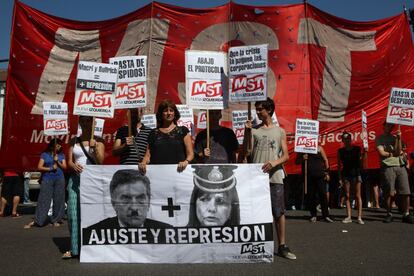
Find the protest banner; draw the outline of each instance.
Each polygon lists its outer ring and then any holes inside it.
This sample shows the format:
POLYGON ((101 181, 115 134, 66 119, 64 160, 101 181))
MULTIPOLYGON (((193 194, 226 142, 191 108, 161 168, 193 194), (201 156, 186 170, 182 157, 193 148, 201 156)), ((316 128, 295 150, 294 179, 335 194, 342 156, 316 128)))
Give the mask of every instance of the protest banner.
POLYGON ((122 57, 114 57, 109 59, 110 63, 118 66, 118 79, 115 97, 115 109, 122 109, 144 107, 147 105, 147 87, 146 83, 147 75, 147 56, 124 56, 122 57))
POLYGON ((254 45, 234 47, 229 48, 229 78, 230 82, 229 87, 230 96, 229 98, 230 102, 244 102, 265 100, 267 97, 267 81, 268 61, 267 63, 268 55, 268 44, 263 44, 261 45, 254 45))
POLYGON ((112 118, 114 113, 115 92, 118 74, 116 65, 92 62, 80 61, 78 65, 78 70, 76 82, 76 88, 73 114, 78 115, 112 118))
POLYGON ((155 129, 157 126, 156 115, 154 114, 145 114, 141 119, 141 123, 145 125, 147 127, 152 128, 150 129, 155 129))
POLYGON ((232 112, 232 128, 235 134, 240 145, 243 144, 244 135, 245 129, 245 124, 248 119, 248 111, 246 110, 236 110, 232 112))
POLYGON ((319 126, 319 122, 315 120, 301 119, 296 119, 295 143, 294 152, 317 154, 318 144, 319 126))
MULTIPOLYGON (((103 136, 103 132, 105 120, 104 119, 96 118, 95 117, 94 132, 94 136, 101 137, 103 136)), ((77 134, 78 137, 82 135, 82 130, 79 124, 78 123, 77 134)))
POLYGON ((222 52, 206 51, 201 51, 187 50, 185 54, 186 92, 187 105, 194 109, 224 109, 223 90, 223 83, 227 78, 226 74, 227 70, 226 54, 222 52))
POLYGON ((194 124, 193 109, 186 105, 176 105, 177 108, 180 114, 180 118, 177 122, 178 127, 179 126, 183 126, 187 127, 190 132, 193 133, 194 131, 194 124))
POLYGON ((386 122, 401 125, 414 126, 414 90, 412 89, 399 88, 393 87, 391 91, 388 108, 386 122))
POLYGON ((368 135, 367 118, 366 111, 362 110, 361 115, 362 129, 361 136, 363 143, 363 147, 367 152, 368 148, 368 135))
POLYGON ((87 166, 81 175, 80 199, 81 209, 81 228, 82 236, 80 262, 123 262, 146 263, 230 263, 273 262, 274 244, 268 174, 263 173, 260 164, 223 164, 219 165, 189 165, 184 172, 178 173, 175 165, 149 165, 145 176, 139 173, 136 166, 87 166), (206 203, 215 205, 218 211, 212 214, 205 209, 206 203))
POLYGON ((44 134, 49 136, 67 134, 68 132, 68 108, 67 103, 59 102, 43 102, 43 112, 44 130, 44 134))

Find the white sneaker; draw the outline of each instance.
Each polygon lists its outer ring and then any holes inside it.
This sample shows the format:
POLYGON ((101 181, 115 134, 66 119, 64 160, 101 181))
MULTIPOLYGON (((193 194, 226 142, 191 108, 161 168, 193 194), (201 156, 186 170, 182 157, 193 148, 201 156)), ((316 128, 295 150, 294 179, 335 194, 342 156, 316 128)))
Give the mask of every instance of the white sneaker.
POLYGON ((348 217, 346 217, 346 218, 342 220, 342 223, 348 224, 346 223, 352 223, 352 219, 348 217))
POLYGON ((360 218, 357 219, 357 224, 364 225, 365 224, 363 220, 360 218))

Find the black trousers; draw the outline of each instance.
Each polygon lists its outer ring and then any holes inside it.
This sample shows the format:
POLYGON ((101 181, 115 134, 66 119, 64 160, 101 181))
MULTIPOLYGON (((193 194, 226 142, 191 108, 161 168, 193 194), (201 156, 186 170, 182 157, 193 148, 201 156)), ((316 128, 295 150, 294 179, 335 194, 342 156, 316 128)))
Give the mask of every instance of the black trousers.
POLYGON ((324 218, 329 216, 328 205, 326 194, 326 183, 323 177, 315 177, 308 175, 308 191, 309 209, 312 217, 316 217, 317 215, 317 211, 316 207, 318 202, 318 198, 319 198, 319 202, 321 206, 322 214, 324 218))

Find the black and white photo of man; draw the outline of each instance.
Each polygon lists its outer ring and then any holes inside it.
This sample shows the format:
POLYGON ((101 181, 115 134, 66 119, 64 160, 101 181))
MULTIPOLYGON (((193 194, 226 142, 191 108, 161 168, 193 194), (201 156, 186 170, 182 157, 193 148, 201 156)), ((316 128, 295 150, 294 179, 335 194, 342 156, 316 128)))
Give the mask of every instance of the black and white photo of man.
POLYGON ((150 197, 151 193, 150 184, 150 180, 146 176, 141 174, 138 170, 128 169, 123 169, 115 172, 110 183, 110 193, 112 205, 116 213, 115 217, 108 218, 88 227, 89 229, 116 228, 124 227, 129 228, 136 228, 140 227, 149 228, 164 228, 169 226, 168 224, 147 218, 147 214, 150 206, 150 197))

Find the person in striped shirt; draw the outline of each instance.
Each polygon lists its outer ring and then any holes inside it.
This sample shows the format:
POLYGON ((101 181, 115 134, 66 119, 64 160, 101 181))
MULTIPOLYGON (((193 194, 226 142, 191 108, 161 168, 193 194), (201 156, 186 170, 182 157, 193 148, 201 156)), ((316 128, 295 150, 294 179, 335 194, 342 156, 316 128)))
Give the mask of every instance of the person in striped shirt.
POLYGON ((128 125, 120 127, 117 131, 115 143, 114 142, 112 153, 115 156, 119 156, 120 160, 120 164, 125 165, 136 165, 141 162, 145 154, 147 148, 149 132, 150 134, 151 129, 142 124, 141 119, 143 115, 143 108, 139 108, 135 109, 130 109, 131 117, 131 132, 132 136, 128 136, 128 125))

